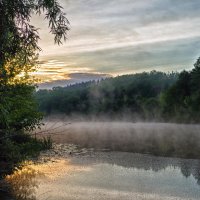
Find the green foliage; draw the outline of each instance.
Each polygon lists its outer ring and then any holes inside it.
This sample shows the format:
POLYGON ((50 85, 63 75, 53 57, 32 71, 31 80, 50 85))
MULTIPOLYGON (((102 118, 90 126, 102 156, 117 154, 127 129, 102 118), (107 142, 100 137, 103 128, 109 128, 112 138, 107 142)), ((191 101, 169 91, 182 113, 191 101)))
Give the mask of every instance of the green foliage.
POLYGON ((21 84, 9 85, 2 91, 0 91, 0 101, 2 104, 0 103, 0 108, 3 115, 0 116, 0 126, 2 130, 8 130, 8 129, 13 131, 26 130, 32 130, 37 127, 40 123, 39 122, 42 117, 42 115, 39 111, 38 113, 37 104, 33 96, 33 91, 34 93, 35 88, 34 86, 23 83, 21 84))
POLYGON ((39 90, 35 95, 38 101, 40 110, 48 115, 56 113, 64 113, 69 115, 75 113, 88 115, 89 114, 97 115, 104 114, 111 115, 115 115, 122 112, 127 112, 138 115, 138 117, 147 119, 158 118, 160 114, 159 112, 160 108, 159 95, 173 84, 177 80, 178 74, 175 73, 167 74, 160 72, 153 71, 149 73, 144 73, 132 75, 127 75, 121 76, 114 78, 110 78, 100 81, 96 82, 92 81, 93 82, 82 83, 70 86, 64 88, 60 87, 53 88, 52 90, 39 90))
POLYGON ((27 134, 30 131, 40 126, 40 121, 43 115, 38 111, 37 104, 33 96, 33 92, 35 91, 35 87, 29 73, 37 69, 37 59, 40 49, 38 45, 39 36, 36 28, 30 24, 30 19, 33 14, 38 14, 45 13, 45 17, 49 22, 50 31, 54 35, 55 43, 60 44, 62 40, 66 40, 67 32, 69 29, 69 23, 64 14, 62 8, 56 0, 4 0, 0 2, 0 150, 1 154, 0 159, 0 172, 4 163, 8 163, 10 168, 11 167, 26 157, 34 154, 45 147, 49 148, 51 144, 49 139, 46 141, 37 141, 27 134))
POLYGON ((15 135, 13 132, 12 136, 0 138, 0 153, 1 151, 0 160, 0 167, 1 165, 0 173, 0 177, 6 173, 7 173, 11 172, 14 167, 18 165, 21 161, 30 157, 38 156, 40 151, 43 150, 52 148, 52 142, 50 138, 39 140, 34 138, 30 135, 23 132, 15 132, 15 135))
POLYGON ((45 18, 49 21, 49 25, 51 32, 55 37, 55 42, 60 44, 62 39, 66 40, 66 34, 69 29, 69 23, 65 16, 65 13, 62 12, 62 8, 56 0, 8 0, 0 1, 0 66, 0 84, 6 84, 12 80, 17 78, 15 77, 23 72, 26 73, 34 70, 37 56, 37 54, 40 49, 38 45, 39 36, 37 30, 37 28, 31 25, 30 21, 32 14, 38 14, 45 13, 45 18))
POLYGON ((199 122, 200 120, 200 103, 199 105, 200 99, 200 59, 199 57, 197 61, 194 65, 194 69, 193 70, 188 72, 184 71, 180 73, 179 77, 176 83, 167 90, 163 96, 163 114, 167 120, 174 119, 177 121, 186 122, 199 122))
POLYGON ((11 131, 12 132, 20 130, 31 130, 37 127, 41 118, 41 114, 37 110, 37 105, 32 95, 35 89, 35 87, 29 77, 29 73, 36 69, 37 61, 37 56, 39 49, 38 44, 39 36, 35 27, 30 24, 30 20, 33 13, 38 14, 45 13, 46 17, 45 18, 49 21, 49 25, 51 32, 55 37, 55 42, 60 44, 62 39, 66 40, 66 34, 69 29, 68 25, 69 23, 62 11, 62 8, 56 0, 40 0, 36 1, 32 0, 8 0, 4 1, 0 1, 0 76, 0 129, 2 133, 6 134, 11 131))

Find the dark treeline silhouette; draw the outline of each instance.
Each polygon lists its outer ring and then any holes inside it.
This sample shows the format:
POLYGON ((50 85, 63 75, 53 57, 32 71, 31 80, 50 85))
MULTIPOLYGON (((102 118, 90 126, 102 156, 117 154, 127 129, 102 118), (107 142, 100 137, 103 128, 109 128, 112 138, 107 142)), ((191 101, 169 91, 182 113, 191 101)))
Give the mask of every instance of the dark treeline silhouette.
POLYGON ((119 77, 105 79, 100 81, 93 81, 85 83, 81 83, 65 87, 56 87, 51 90, 40 90, 35 94, 40 106, 40 110, 44 112, 48 115, 62 113, 69 115, 76 113, 77 114, 91 115, 100 116, 100 115, 115 116, 119 115, 124 112, 127 116, 132 116, 132 120, 136 119, 149 121, 153 120, 159 121, 182 122, 199 122, 200 112, 200 58, 194 65, 194 69, 191 71, 183 71, 180 73, 166 73, 154 71, 148 73, 144 72, 139 74, 118 76, 119 77))
POLYGON ((113 78, 108 78, 104 80, 98 81, 94 81, 72 85, 67 87, 56 87, 51 90, 40 90, 36 93, 36 97, 39 103, 40 110, 44 112, 48 115, 58 113, 63 113, 69 115, 73 113, 89 115, 89 114, 96 115, 104 115, 104 114, 112 116, 123 112, 127 112, 127 114, 134 114, 141 118, 157 118, 159 109, 159 99, 161 94, 176 82, 178 75, 177 73, 173 73, 167 74, 160 72, 153 71, 149 73, 144 73, 132 75, 126 75, 113 78))
POLYGON ((190 71, 182 71, 179 76, 178 79, 175 84, 174 84, 166 91, 165 92, 162 97, 162 106, 163 112, 166 118, 169 119, 173 116, 174 116, 174 118, 180 121, 191 122, 199 122, 200 120, 200 103, 199 105, 200 99, 200 59, 199 57, 194 65, 194 68, 190 71))

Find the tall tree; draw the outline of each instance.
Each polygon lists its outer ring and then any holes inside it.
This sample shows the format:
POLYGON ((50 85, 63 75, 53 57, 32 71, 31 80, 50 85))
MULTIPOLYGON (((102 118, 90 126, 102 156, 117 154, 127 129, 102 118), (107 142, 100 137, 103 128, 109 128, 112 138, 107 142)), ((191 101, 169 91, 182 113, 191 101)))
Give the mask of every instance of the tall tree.
POLYGON ((33 91, 33 87, 32 83, 28 82, 27 83, 28 73, 34 70, 37 63, 38 52, 40 51, 40 47, 38 45, 39 35, 36 27, 30 24, 31 15, 44 13, 46 18, 49 22, 49 27, 51 32, 54 36, 55 43, 61 44, 62 40, 66 40, 67 32, 69 29, 69 22, 65 16, 65 14, 57 0, 1 0, 0 3, 0 117, 0 128, 7 125, 11 120, 9 118, 9 113, 14 107, 18 114, 20 107, 16 109, 16 102, 12 99, 19 96, 21 101, 26 95, 30 97, 30 91, 33 91), (28 92, 20 97, 21 90, 19 86, 21 83, 21 88, 28 92), (29 91, 23 87, 30 86, 29 91), (19 90, 19 95, 16 91, 17 87, 19 90))
POLYGON ((69 28, 69 23, 60 5, 57 0, 0 0, 0 153, 1 151, 0 160, 0 173, 3 168, 2 162, 7 163, 20 161, 16 158, 23 156, 27 153, 27 148, 32 151, 31 143, 32 139, 25 131, 34 129, 40 124, 41 114, 38 112, 36 103, 33 97, 33 93, 35 89, 35 86, 33 82, 29 81, 29 72, 34 71, 37 64, 38 55, 40 48, 38 45, 39 35, 36 27, 30 24, 30 20, 32 15, 44 13, 46 18, 49 22, 49 27, 51 32, 54 36, 55 43, 60 44, 66 39, 69 28))

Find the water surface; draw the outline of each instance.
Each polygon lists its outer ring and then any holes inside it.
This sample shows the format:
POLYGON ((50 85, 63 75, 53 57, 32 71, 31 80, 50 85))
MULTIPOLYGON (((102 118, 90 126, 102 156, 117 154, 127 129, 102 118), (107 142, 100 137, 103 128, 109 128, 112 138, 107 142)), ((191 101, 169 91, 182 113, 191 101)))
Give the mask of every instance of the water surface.
POLYGON ((97 152, 95 153, 72 157, 70 160, 59 160, 54 163, 42 164, 42 172, 47 175, 39 178, 38 187, 35 192, 36 200, 48 199, 51 200, 93 200, 120 199, 143 200, 190 200, 200 199, 200 170, 200 160, 191 160, 171 158, 156 157, 147 155, 119 152, 97 152))

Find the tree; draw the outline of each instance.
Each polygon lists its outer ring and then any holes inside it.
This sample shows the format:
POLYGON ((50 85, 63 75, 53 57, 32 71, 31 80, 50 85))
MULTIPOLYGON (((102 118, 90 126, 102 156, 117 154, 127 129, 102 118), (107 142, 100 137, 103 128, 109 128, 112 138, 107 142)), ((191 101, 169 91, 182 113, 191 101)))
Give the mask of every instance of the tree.
POLYGON ((173 119, 180 120, 184 120, 184 118, 187 118, 189 113, 188 111, 188 107, 190 103, 189 98, 191 94, 191 73, 186 71, 182 71, 179 75, 178 79, 175 84, 172 85, 162 96, 162 103, 163 113, 168 120, 175 120, 173 119))
POLYGON ((191 85, 193 92, 199 92, 200 90, 200 56, 195 63, 194 66, 194 67, 191 73, 192 78, 191 83, 191 85))
POLYGON ((37 56, 37 54, 40 49, 38 45, 39 36, 36 28, 30 24, 30 19, 33 14, 38 14, 45 13, 46 19, 49 20, 49 25, 51 32, 55 37, 55 43, 61 44, 62 39, 66 40, 67 32, 69 29, 69 23, 62 10, 62 8, 56 0, 1 0, 0 3, 0 68, 0 83, 7 84, 10 80, 14 78, 22 72, 27 72, 33 69, 37 56))
MULTIPOLYGON (((4 126, 10 120, 6 120, 9 114, 9 110, 12 108, 11 101, 8 101, 9 96, 14 88, 16 89, 16 85, 20 85, 24 88, 25 86, 29 87, 32 92, 33 83, 28 81, 29 77, 28 73, 34 70, 36 66, 37 62, 38 53, 40 49, 38 45, 39 36, 36 28, 30 24, 30 19, 33 14, 38 14, 45 13, 45 17, 49 22, 49 27, 51 32, 54 36, 55 43, 61 44, 62 40, 66 40, 67 34, 68 29, 69 31, 69 23, 62 10, 62 8, 56 0, 2 0, 0 3, 0 72, 0 92, 1 96, 0 101, 0 115, 5 119, 1 119, 1 127, 3 121, 5 121, 4 126)), ((17 94, 11 97, 13 98, 17 96, 17 94)))
POLYGON ((177 82, 168 89, 162 96, 162 102, 163 114, 169 119, 185 122, 199 122, 200 116, 200 104, 199 106, 200 98, 200 58, 198 58, 194 65, 194 68, 190 71, 182 71, 179 75, 177 82))
MULTIPOLYGON (((39 14, 44 13, 46 18, 49 22, 50 31, 54 36, 55 43, 60 44, 66 40, 67 32, 69 29, 69 22, 65 16, 65 14, 57 0, 0 0, 0 153, 1 151, 0 161, 4 160, 5 162, 10 156, 11 161, 18 154, 20 155, 27 151, 22 148, 28 145, 23 144, 19 146, 25 140, 21 138, 27 136, 25 131, 35 129, 40 123, 41 115, 37 109, 37 105, 33 97, 33 93, 35 89, 35 85, 30 79, 29 73, 35 70, 38 62, 37 60, 39 51, 41 50, 38 45, 39 35, 36 27, 30 24, 30 20, 33 14, 39 14), (15 137, 20 136, 20 140, 15 137), (14 152, 14 157, 10 155, 14 152)), ((31 141, 26 139, 26 143, 31 141)))

